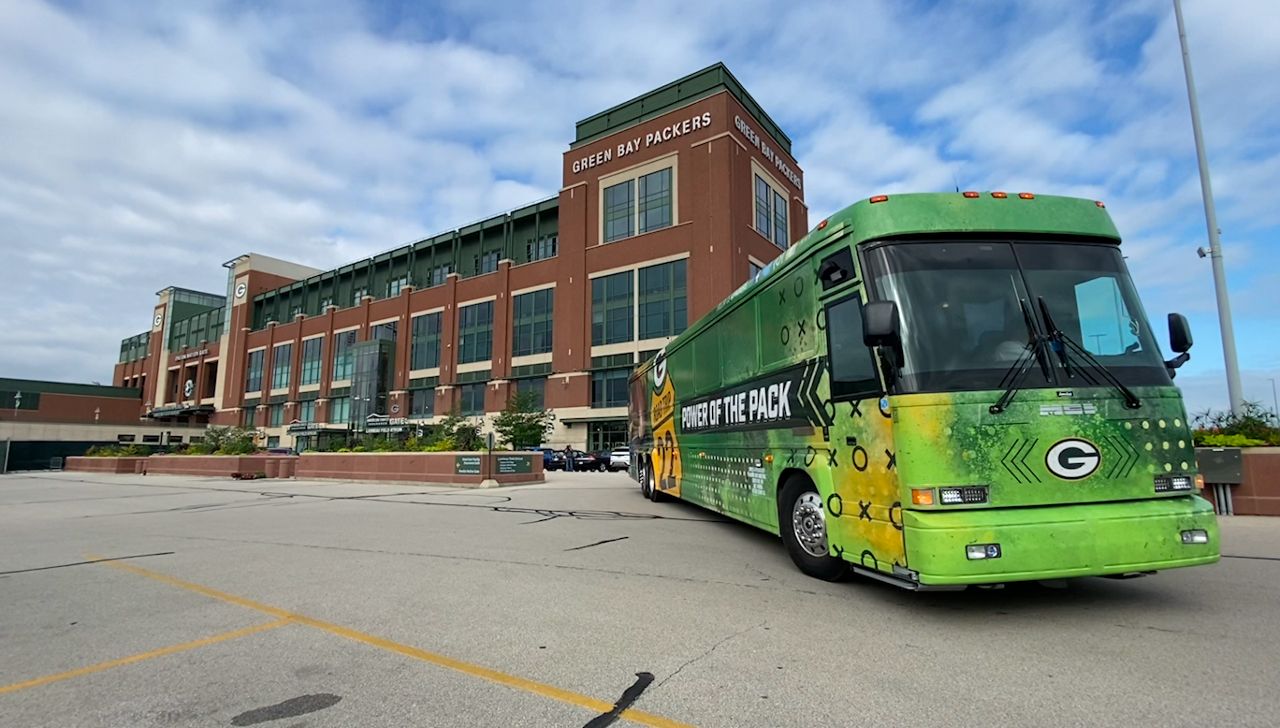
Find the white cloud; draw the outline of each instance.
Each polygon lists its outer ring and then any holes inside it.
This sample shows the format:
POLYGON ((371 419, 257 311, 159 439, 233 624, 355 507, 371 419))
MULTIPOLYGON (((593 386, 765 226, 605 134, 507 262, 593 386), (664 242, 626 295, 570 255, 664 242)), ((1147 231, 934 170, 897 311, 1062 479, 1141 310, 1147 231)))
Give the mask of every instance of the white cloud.
MULTIPOLYGON (((579 119, 722 59, 790 135, 806 178, 811 221, 875 192, 950 190, 955 185, 1080 195, 1106 200, 1126 240, 1126 252, 1153 319, 1171 309, 1191 314, 1200 341, 1182 381, 1198 381, 1219 364, 1209 266, 1193 256, 1205 233, 1179 53, 1169 4, 1161 0, 1121 3, 816 3, 746 2, 534 3, 505 7, 463 2, 389 12, 376 5, 339 3, 274 12, 251 5, 94 3, 66 8, 31 0, 10 0, 0 13, 0 156, 0 256, 18 275, 1 291, 0 374, 79 379, 108 379, 120 338, 144 329, 155 290, 171 284, 222 291, 222 261, 251 249, 324 269, 552 194, 560 185, 560 158, 579 119)), ((1246 367, 1274 366, 1280 347, 1264 334, 1274 317, 1280 213, 1273 191, 1280 188, 1280 53, 1280 22, 1269 0, 1185 4, 1246 367)))

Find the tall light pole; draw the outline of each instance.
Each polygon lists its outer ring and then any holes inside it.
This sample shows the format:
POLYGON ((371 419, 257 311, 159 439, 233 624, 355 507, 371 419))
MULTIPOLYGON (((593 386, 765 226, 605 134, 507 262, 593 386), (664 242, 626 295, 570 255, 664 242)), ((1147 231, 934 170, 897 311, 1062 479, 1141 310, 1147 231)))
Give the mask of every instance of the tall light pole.
POLYGON ((1243 398, 1222 251, 1207 161, 1204 148, 1197 100, 1180 0, 1173 0, 1185 74, 1203 198, 1210 246, 1209 256, 1212 264, 1231 413, 1237 415, 1242 414, 1243 398))
POLYGON ((1277 425, 1280 425, 1280 400, 1277 396, 1276 378, 1270 378, 1270 380, 1273 392, 1273 415, 1276 419, 1277 425))

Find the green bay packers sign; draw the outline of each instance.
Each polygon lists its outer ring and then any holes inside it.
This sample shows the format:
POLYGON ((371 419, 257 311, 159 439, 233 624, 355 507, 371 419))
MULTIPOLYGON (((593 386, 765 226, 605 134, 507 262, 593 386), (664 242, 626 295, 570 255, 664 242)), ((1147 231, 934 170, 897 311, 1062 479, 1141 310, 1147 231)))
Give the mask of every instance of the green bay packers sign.
POLYGON ((822 371, 820 359, 783 370, 768 376, 740 383, 682 403, 680 409, 681 430, 685 433, 695 433, 786 426, 824 425, 826 411, 816 387, 822 371))

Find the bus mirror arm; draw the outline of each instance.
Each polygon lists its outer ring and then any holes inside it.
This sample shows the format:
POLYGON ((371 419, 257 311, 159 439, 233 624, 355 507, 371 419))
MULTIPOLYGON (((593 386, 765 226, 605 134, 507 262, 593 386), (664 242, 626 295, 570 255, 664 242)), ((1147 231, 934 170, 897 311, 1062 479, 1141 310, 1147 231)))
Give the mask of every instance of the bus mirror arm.
POLYGON ((890 301, 877 301, 869 303, 862 308, 863 338, 865 345, 879 350, 882 366, 885 371, 886 383, 891 387, 903 362, 903 355, 900 331, 900 319, 896 302, 890 301))

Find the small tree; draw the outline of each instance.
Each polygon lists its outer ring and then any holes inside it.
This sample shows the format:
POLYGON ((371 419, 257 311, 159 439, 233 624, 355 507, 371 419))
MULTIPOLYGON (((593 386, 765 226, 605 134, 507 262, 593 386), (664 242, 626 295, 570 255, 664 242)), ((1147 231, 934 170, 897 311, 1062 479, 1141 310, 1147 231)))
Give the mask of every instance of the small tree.
POLYGON ((542 443, 551 430, 555 419, 555 414, 537 405, 536 396, 533 392, 526 391, 513 394, 502 412, 497 415, 494 421, 494 430, 498 433, 500 440, 515 449, 535 447, 542 443))

